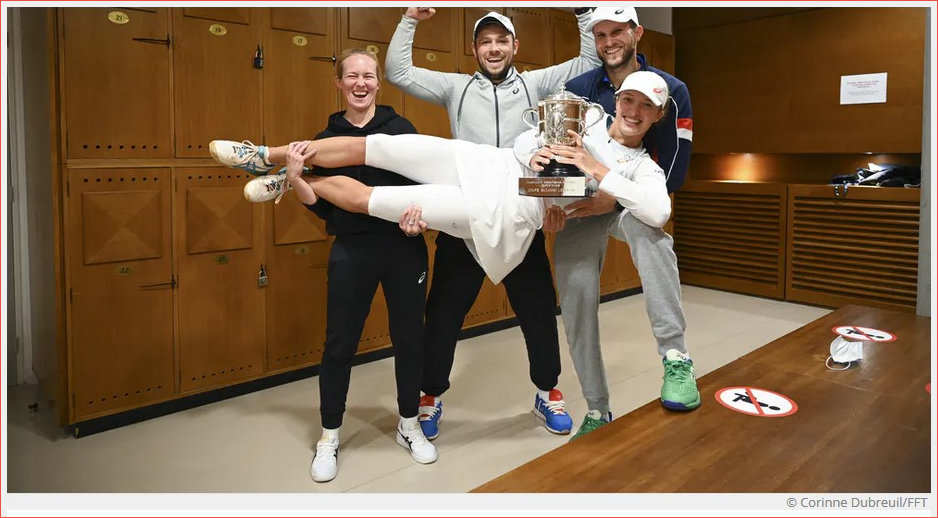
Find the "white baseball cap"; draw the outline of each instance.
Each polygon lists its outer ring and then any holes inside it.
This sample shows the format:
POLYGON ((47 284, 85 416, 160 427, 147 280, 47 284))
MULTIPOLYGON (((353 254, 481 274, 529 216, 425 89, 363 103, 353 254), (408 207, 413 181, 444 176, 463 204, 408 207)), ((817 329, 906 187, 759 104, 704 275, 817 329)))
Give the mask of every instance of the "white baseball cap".
POLYGON ((480 27, 493 23, 497 23, 503 26, 512 36, 517 37, 514 26, 509 18, 499 13, 493 11, 488 13, 476 21, 474 26, 473 33, 474 39, 477 35, 480 27))
POLYGON ((591 32, 595 25, 603 21, 611 21, 621 23, 626 23, 632 21, 638 26, 639 22, 636 11, 633 7, 598 7, 593 11, 586 30, 591 32))
POLYGON ((637 71, 627 76, 615 94, 628 90, 640 92, 649 98, 655 106, 661 106, 666 103, 669 95, 668 87, 664 79, 659 75, 653 72, 647 71, 637 71))

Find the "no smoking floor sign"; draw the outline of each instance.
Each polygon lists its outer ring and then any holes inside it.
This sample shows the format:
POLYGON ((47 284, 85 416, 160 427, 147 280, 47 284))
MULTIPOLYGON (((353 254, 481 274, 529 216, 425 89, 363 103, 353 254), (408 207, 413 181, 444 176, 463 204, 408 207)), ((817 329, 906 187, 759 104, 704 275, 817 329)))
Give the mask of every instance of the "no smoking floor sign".
POLYGON ((880 342, 890 342, 896 340, 897 337, 890 332, 876 329, 858 326, 837 326, 832 328, 833 332, 849 339, 865 341, 880 342))
POLYGON ((785 396, 762 388, 744 386, 722 388, 716 392, 715 397, 723 406, 740 413, 762 417, 784 417, 794 414, 798 408, 797 403, 785 396))

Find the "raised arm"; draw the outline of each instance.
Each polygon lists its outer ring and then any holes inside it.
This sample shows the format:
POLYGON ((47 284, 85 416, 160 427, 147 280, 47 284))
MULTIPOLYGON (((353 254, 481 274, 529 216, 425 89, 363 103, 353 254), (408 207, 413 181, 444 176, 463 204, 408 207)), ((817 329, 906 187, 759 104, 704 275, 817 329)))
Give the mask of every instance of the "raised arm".
POLYGON ((434 71, 414 66, 412 54, 414 37, 418 21, 429 19, 436 11, 431 8, 418 8, 410 7, 403 16, 394 33, 389 44, 385 65, 385 69, 388 81, 402 90, 406 93, 432 103, 445 105, 452 94, 455 81, 463 75, 434 71))

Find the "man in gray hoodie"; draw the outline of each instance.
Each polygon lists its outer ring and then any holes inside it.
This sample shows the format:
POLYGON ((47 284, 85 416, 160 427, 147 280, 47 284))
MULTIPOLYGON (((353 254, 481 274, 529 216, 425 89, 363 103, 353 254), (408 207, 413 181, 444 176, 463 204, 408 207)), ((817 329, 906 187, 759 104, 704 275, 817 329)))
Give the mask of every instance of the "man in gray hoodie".
MULTIPOLYGON (((411 58, 416 24, 435 15, 434 8, 407 8, 390 42, 385 66, 388 81, 412 96, 447 107, 453 138, 500 147, 512 147, 515 138, 526 129, 521 117, 523 110, 534 106, 543 97, 556 92, 570 79, 601 65, 595 50, 592 36, 586 28, 590 20, 589 8, 575 10, 581 35, 580 55, 564 63, 543 69, 518 73, 512 63, 520 44, 511 19, 492 11, 475 22, 472 49, 480 68, 475 74, 445 73, 415 67, 411 58)), ((463 240, 440 233, 436 240, 433 278, 427 302, 425 330, 425 360, 419 420, 426 437, 431 440, 438 436, 442 409, 441 395, 447 390, 459 331, 480 290, 485 275, 463 240)), ((526 342, 530 377, 537 389, 533 411, 552 433, 568 434, 572 427, 572 419, 566 412, 562 394, 556 387, 560 371, 559 341, 555 314, 556 298, 542 231, 538 232, 525 258, 503 281, 512 307, 516 314, 526 342)))

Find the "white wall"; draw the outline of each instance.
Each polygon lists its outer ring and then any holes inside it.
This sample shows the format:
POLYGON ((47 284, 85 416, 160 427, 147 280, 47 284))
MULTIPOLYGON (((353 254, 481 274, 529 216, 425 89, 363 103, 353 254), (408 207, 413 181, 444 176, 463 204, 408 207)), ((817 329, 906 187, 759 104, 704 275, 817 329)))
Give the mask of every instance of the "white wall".
POLYGON ((18 84, 17 102, 8 106, 13 127, 7 143, 12 154, 10 174, 16 187, 18 226, 11 254, 16 254, 17 279, 21 288, 15 301, 22 325, 19 332, 24 362, 24 372, 19 373, 21 380, 32 381, 39 362, 45 362, 45 371, 51 371, 57 337, 57 295, 54 262, 54 225, 52 183, 51 100, 49 62, 47 12, 45 8, 14 8, 9 10, 10 59, 19 61, 20 66, 10 65, 11 90, 18 84))
POLYGON ((934 136, 932 132, 933 116, 931 99, 932 95, 932 75, 934 71, 932 67, 933 52, 932 47, 934 43, 931 24, 935 13, 933 8, 929 8, 926 26, 923 101, 922 154, 921 172, 922 176, 921 188, 920 217, 918 280, 917 315, 927 316, 931 315, 932 267, 932 202, 931 195, 933 181, 933 156, 934 136))

